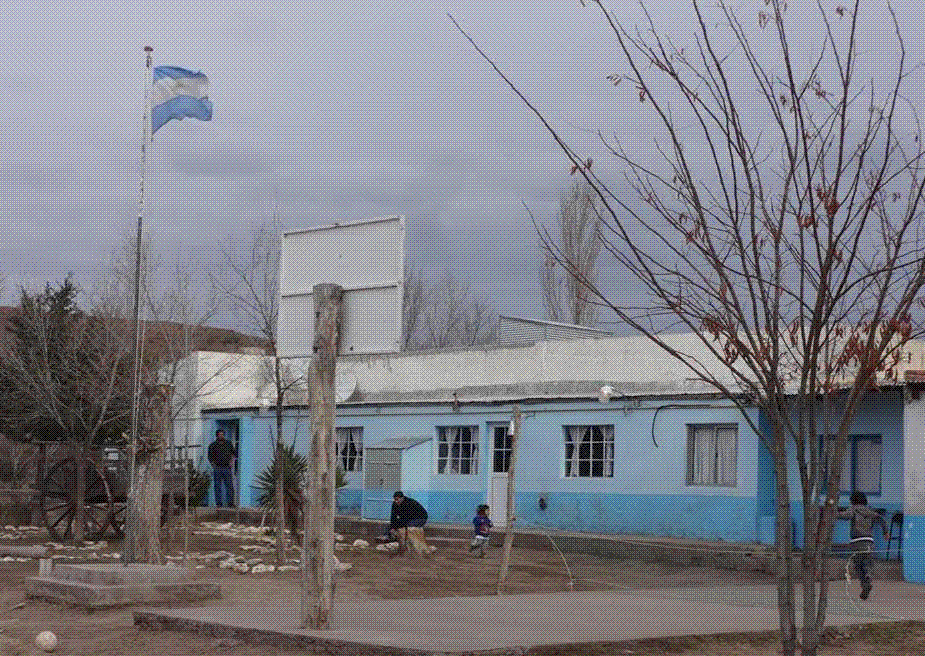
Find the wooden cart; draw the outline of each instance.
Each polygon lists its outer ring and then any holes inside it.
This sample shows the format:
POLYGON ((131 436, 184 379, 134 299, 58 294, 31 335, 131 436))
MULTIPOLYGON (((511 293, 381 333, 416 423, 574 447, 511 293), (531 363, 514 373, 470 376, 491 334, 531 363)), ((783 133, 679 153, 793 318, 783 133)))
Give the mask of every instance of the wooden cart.
MULTIPOLYGON (((87 459, 85 467, 85 510, 84 539, 97 540, 107 535, 121 537, 124 533, 129 482, 129 462, 124 451, 116 448, 99 448, 87 459)), ((72 492, 76 489, 77 466, 75 458, 64 458, 51 465, 39 483, 39 507, 46 527, 52 539, 59 541, 68 541, 72 536, 77 513, 77 503, 72 492)), ((162 521, 165 520, 172 503, 182 503, 186 494, 186 478, 182 468, 165 470, 162 506, 162 521)))

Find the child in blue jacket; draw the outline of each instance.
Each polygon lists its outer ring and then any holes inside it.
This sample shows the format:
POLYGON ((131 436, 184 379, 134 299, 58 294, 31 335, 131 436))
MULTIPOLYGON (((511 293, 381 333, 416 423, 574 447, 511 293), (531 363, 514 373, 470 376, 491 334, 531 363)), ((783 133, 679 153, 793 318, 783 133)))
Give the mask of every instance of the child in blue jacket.
POLYGON ((472 521, 474 528, 473 538, 470 544, 470 552, 478 551, 480 557, 484 558, 485 554, 485 549, 488 543, 490 535, 490 529, 494 526, 488 516, 489 507, 486 503, 478 506, 476 515, 472 521))

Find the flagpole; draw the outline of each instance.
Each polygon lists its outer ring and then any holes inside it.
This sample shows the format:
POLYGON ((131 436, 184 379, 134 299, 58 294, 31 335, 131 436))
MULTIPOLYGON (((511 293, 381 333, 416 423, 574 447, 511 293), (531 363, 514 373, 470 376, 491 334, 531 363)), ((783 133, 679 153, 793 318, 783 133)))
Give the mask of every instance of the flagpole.
POLYGON ((151 89, 153 85, 152 66, 153 47, 144 45, 146 64, 144 90, 144 100, 140 170, 139 200, 135 246, 135 263, 133 325, 134 334, 132 395, 131 406, 129 487, 127 499, 125 534, 122 559, 124 564, 134 563, 136 557, 134 545, 135 515, 137 507, 135 498, 136 492, 135 472, 139 425, 141 386, 141 365, 142 351, 140 322, 141 304, 141 271, 143 226, 145 190, 146 157, 147 147, 151 140, 151 89))

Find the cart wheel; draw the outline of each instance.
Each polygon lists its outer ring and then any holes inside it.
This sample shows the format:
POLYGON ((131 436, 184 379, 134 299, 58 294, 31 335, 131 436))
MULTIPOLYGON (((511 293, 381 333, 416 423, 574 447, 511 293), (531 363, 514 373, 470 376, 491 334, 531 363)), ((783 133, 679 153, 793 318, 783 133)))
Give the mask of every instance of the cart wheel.
MULTIPOLYGON (((43 482, 40 502, 45 524, 51 537, 58 541, 69 541, 73 535, 73 528, 77 513, 77 505, 71 494, 76 489, 77 471, 76 462, 72 459, 65 459, 54 465, 43 482)), ((85 468, 85 479, 86 483, 84 539, 95 540, 103 536, 111 522, 112 516, 112 499, 109 487, 102 473, 92 460, 88 459, 85 468)))

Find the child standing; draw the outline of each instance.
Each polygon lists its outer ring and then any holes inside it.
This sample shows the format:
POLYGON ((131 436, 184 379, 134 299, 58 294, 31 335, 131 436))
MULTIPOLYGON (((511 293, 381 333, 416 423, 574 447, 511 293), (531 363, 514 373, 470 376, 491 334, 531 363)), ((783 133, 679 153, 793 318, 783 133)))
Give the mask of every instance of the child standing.
POLYGON ((485 554, 485 549, 488 543, 490 535, 490 529, 494 526, 488 516, 489 506, 486 504, 480 504, 477 509, 477 513, 472 521, 474 528, 474 533, 473 538, 470 544, 470 552, 479 552, 479 557, 484 558, 485 554))
POLYGON ((887 530, 885 521, 881 515, 867 506, 867 498, 863 492, 856 491, 851 494, 852 508, 838 511, 837 519, 850 520, 852 556, 854 563, 854 567, 862 586, 860 599, 867 599, 872 587, 869 572, 870 561, 874 543, 872 533, 874 524, 879 524, 885 535, 887 530))

